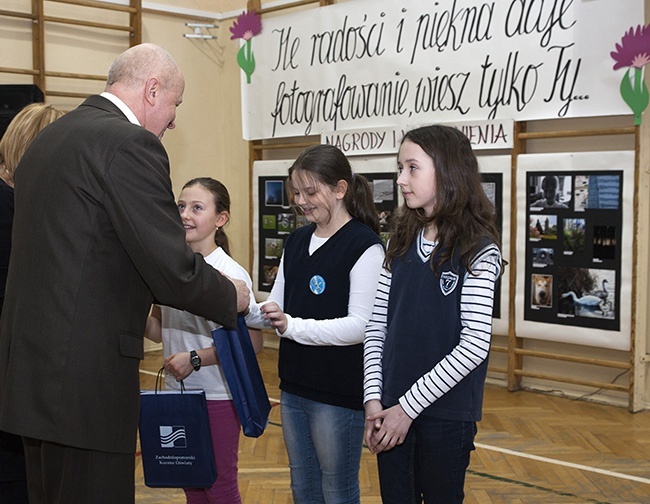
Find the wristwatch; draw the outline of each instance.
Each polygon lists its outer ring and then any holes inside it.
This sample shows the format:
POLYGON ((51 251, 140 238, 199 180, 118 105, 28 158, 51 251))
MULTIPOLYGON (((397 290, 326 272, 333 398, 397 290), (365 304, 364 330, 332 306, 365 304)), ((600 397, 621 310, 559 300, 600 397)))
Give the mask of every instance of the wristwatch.
POLYGON ((201 367, 201 359, 196 350, 191 350, 190 353, 190 362, 194 370, 195 371, 199 371, 201 367))

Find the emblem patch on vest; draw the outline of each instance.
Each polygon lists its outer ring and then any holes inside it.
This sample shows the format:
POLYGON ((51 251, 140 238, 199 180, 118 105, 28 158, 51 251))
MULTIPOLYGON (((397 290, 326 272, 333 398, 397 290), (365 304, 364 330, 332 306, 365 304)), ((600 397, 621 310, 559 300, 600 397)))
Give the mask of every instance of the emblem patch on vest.
POLYGON ((316 295, 319 295, 323 293, 326 287, 326 283, 323 277, 319 275, 314 275, 309 282, 309 287, 312 293, 316 295))
POLYGON ((459 276, 451 271, 446 271, 441 274, 440 280, 440 284, 441 292, 446 296, 453 292, 458 284, 459 276))

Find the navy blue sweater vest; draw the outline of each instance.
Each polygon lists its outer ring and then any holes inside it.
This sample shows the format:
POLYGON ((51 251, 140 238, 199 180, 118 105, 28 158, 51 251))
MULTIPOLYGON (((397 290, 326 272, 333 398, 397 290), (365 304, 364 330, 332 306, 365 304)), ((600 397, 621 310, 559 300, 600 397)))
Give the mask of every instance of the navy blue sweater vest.
MULTIPOLYGON (((381 242, 378 236, 369 228, 356 219, 352 219, 340 229, 310 256, 308 251, 310 240, 316 226, 312 224, 298 229, 288 237, 284 250, 284 311, 294 317, 320 320, 347 317, 350 286, 350 271, 364 252, 371 246, 381 242)), ((283 337, 280 342, 279 365, 280 388, 288 393, 327 404, 359 410, 363 408, 363 344, 347 346, 318 346, 304 345, 283 337)))
MULTIPOLYGON (((427 373, 450 352, 460 342, 460 308, 461 292, 466 270, 460 267, 457 260, 443 264, 438 277, 431 269, 429 261, 422 261, 417 252, 417 240, 414 241, 405 256, 391 262, 392 274, 387 315, 388 329, 383 352, 383 390, 382 403, 387 407, 397 404, 399 399, 419 378, 427 373)), ((487 364, 486 360, 445 394, 424 410, 422 415, 451 420, 476 421, 480 420, 487 364)))

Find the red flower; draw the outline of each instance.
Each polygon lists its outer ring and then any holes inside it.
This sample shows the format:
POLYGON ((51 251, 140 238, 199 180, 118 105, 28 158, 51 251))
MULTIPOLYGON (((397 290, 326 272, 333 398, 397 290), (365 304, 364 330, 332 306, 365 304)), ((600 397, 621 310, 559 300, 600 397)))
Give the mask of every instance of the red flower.
POLYGON ((640 69, 645 65, 650 62, 650 25, 644 27, 638 24, 636 30, 632 27, 622 38, 620 44, 616 43, 616 51, 612 51, 610 55, 617 62, 612 69, 616 70, 622 67, 632 67, 640 69))
POLYGON ((252 37, 261 33, 262 27, 260 16, 254 10, 250 12, 243 12, 237 19, 230 28, 232 34, 231 39, 232 40, 241 38, 248 42, 252 37))

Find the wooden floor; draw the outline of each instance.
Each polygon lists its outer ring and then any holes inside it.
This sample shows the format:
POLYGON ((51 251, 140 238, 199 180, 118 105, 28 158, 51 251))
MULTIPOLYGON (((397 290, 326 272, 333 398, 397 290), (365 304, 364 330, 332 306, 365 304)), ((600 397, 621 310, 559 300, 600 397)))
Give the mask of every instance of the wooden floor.
MULTIPOLYGON (((465 504, 550 504, 573 503, 650 504, 650 412, 631 414, 626 409, 526 392, 511 393, 499 387, 487 386, 483 416, 465 485, 465 504)), ((263 435, 257 439, 242 437, 240 447, 239 480, 244 504, 272 504, 291 503, 287 458, 283 443, 278 405, 272 409, 269 426, 263 435)), ((143 485, 141 463, 137 460, 136 503, 141 504, 173 504, 186 502, 182 490, 148 488, 143 485)), ((375 457, 364 449, 360 474, 362 504, 381 503, 375 457)), ((258 357, 271 400, 279 398, 276 350, 265 348, 258 357)), ((154 378, 150 375, 160 367, 161 352, 149 352, 141 367, 142 388, 153 388, 154 378)))

